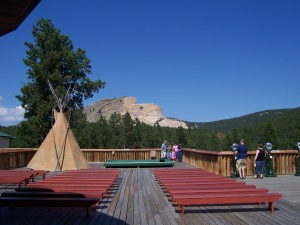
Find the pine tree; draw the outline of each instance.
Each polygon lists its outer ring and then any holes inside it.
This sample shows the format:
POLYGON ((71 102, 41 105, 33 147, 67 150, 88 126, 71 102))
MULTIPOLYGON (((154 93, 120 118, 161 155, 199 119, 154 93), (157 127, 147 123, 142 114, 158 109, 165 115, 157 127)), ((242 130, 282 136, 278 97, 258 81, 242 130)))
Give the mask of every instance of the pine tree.
POLYGON ((34 39, 34 43, 24 42, 28 48, 25 59, 23 59, 24 63, 28 68, 27 73, 28 82, 21 89, 22 94, 15 97, 20 100, 21 104, 25 109, 24 117, 29 120, 42 140, 51 127, 50 119, 55 101, 48 84, 49 80, 58 97, 64 96, 68 89, 75 90, 70 97, 66 109, 74 109, 83 107, 83 100, 93 97, 93 93, 97 93, 99 89, 104 88, 105 83, 100 80, 92 81, 86 76, 91 73, 90 59, 87 58, 85 50, 78 48, 75 52, 73 44, 69 37, 61 34, 59 29, 56 29, 50 19, 45 19, 41 18, 33 28, 32 33, 34 39))

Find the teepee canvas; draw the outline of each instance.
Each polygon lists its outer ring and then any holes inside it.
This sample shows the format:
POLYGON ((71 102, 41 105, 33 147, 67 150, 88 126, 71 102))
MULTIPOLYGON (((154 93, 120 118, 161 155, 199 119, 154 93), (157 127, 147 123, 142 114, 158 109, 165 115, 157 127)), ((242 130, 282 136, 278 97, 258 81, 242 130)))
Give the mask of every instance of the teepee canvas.
MULTIPOLYGON (((62 104, 61 100, 56 98, 60 109, 60 113, 54 110, 54 114, 55 122, 51 129, 36 153, 32 159, 26 167, 37 170, 60 171, 81 169, 85 168, 89 168, 88 164, 78 144, 72 131, 69 126, 68 118, 70 118, 70 111, 63 113, 62 109, 64 104, 62 104)), ((50 84, 49 85, 53 93, 54 92, 50 84)))

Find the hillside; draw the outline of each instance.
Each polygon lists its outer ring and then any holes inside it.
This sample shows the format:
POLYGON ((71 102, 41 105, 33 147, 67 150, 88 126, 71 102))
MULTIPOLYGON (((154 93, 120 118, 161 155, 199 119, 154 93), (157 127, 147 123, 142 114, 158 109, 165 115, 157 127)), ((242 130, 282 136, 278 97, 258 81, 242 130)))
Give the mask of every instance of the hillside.
POLYGON ((231 131, 235 128, 239 129, 249 125, 254 125, 265 121, 270 119, 274 119, 283 116, 288 116, 288 114, 292 112, 291 111, 296 109, 278 109, 274 110, 267 110, 254 113, 239 117, 223 120, 208 122, 189 122, 185 121, 189 128, 204 128, 219 131, 231 131))

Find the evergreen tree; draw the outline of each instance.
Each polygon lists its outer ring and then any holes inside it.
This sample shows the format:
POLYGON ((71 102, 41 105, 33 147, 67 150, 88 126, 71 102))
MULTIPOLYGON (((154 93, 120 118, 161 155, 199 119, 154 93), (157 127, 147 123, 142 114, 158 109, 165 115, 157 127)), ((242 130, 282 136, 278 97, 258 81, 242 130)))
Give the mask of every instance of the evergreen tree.
POLYGON ((83 100, 93 97, 93 93, 97 93, 99 89, 104 88, 105 83, 100 80, 92 81, 86 76, 91 73, 90 59, 87 58, 85 50, 79 48, 75 52, 73 44, 68 36, 60 34, 60 30, 55 28, 51 20, 41 18, 33 28, 32 33, 34 39, 34 43, 24 42, 28 48, 25 59, 23 59, 24 63, 28 68, 27 73, 29 82, 25 84, 21 89, 22 94, 16 96, 25 110, 24 118, 29 119, 31 124, 35 127, 33 136, 38 134, 42 140, 51 127, 50 120, 52 113, 52 108, 55 107, 55 100, 48 85, 49 80, 55 92, 58 97, 64 96, 68 89, 75 90, 70 97, 66 109, 74 109, 83 107, 83 100))
POLYGON ((264 134, 263 132, 264 136, 265 142, 271 142, 274 147, 278 149, 279 148, 278 135, 277 131, 271 120, 268 120, 265 126, 264 127, 264 134))
POLYGON ((143 134, 143 124, 136 118, 133 123, 132 138, 132 148, 141 148, 143 145, 143 140, 142 136, 143 138, 142 132, 143 134))
POLYGON ((132 138, 133 130, 133 122, 129 113, 127 111, 124 116, 122 118, 123 127, 124 143, 124 148, 132 148, 133 144, 133 136, 132 138))
POLYGON ((294 142, 296 143, 300 141, 300 115, 297 115, 295 129, 293 131, 292 135, 291 135, 294 142))
POLYGON ((176 129, 177 137, 177 144, 181 144, 180 143, 184 145, 184 147, 187 143, 185 132, 185 129, 181 126, 176 129))
POLYGON ((27 121, 23 121, 17 125, 17 130, 15 134, 13 135, 18 138, 17 139, 13 139, 10 147, 33 148, 32 147, 38 148, 41 143, 40 136, 36 134, 35 129, 36 129, 31 122, 31 118, 27 121))
POLYGON ((125 144, 123 132, 122 125, 122 120, 121 115, 114 112, 113 115, 112 113, 108 122, 109 124, 109 132, 111 135, 109 145, 112 148, 124 148, 124 144, 125 144))
POLYGON ((240 139, 238 129, 234 128, 232 132, 232 142, 234 143, 238 143, 240 139))

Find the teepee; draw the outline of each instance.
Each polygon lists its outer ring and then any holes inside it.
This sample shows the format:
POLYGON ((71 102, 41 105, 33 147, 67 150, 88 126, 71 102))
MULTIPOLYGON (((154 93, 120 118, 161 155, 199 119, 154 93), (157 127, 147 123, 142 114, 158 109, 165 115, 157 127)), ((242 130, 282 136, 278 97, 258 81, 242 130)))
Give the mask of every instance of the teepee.
POLYGON ((39 148, 32 159, 27 166, 28 168, 38 170, 57 171, 74 170, 86 168, 90 168, 78 144, 72 131, 69 126, 70 111, 63 113, 63 110, 66 105, 69 98, 69 89, 64 99, 57 98, 57 97, 49 81, 49 86, 56 100, 58 107, 60 111, 58 113, 54 108, 53 111, 55 122, 48 134, 39 148))

